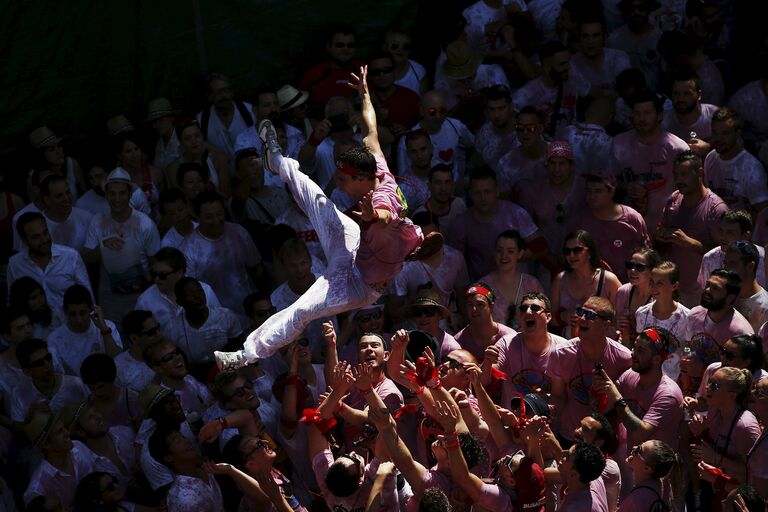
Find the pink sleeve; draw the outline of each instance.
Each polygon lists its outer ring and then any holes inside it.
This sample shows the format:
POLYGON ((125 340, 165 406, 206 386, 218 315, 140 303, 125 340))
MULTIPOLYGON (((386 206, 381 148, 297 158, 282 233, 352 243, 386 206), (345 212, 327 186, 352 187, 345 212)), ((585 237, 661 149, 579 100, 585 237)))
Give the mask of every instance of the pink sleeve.
POLYGON ((500 489, 497 485, 487 484, 483 484, 478 498, 475 502, 476 505, 495 512, 503 512, 512 510, 511 500, 508 494, 500 489))
MULTIPOLYGON (((670 384, 659 388, 653 399, 651 406, 643 416, 642 420, 647 423, 655 427, 659 426, 663 418, 671 419, 677 416, 672 414, 674 410, 682 407, 682 403, 679 398, 680 392, 676 393, 670 384)), ((668 381, 662 380, 662 382, 670 383, 668 381)))

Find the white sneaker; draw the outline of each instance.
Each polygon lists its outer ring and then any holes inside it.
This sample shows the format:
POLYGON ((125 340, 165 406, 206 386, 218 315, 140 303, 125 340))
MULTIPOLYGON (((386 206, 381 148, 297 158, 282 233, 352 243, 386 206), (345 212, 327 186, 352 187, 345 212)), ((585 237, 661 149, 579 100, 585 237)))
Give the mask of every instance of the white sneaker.
POLYGON ((223 371, 235 370, 246 366, 248 363, 243 351, 240 350, 235 352, 228 352, 214 351, 214 357, 217 365, 220 370, 223 371))
POLYGON ((281 150, 277 140, 277 135, 273 123, 268 119, 263 119, 258 126, 258 135, 265 147, 265 157, 264 164, 267 169, 274 174, 278 174, 279 168, 279 162, 278 158, 282 157, 281 150))

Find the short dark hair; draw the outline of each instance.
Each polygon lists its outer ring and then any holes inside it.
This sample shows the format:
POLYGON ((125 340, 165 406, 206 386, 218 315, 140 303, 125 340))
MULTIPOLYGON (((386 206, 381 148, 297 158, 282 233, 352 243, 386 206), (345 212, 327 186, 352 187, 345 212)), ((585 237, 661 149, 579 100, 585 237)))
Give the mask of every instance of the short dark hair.
POLYGON ((503 231, 496 236, 496 243, 501 239, 505 239, 514 240, 517 244, 519 250, 522 251, 525 247, 525 241, 518 231, 513 229, 509 229, 503 231))
POLYGON ((701 80, 697 74, 686 70, 676 70, 672 76, 672 82, 689 82, 693 82, 695 87, 697 91, 701 91, 701 80))
POLYGON ((742 117, 734 110, 730 108, 726 107, 722 107, 715 112, 712 117, 711 122, 725 122, 729 120, 733 120, 736 130, 742 130, 743 124, 742 117))
POLYGON ((117 375, 117 369, 113 358, 106 354, 100 353, 92 354, 85 358, 80 368, 80 373, 82 381, 89 386, 94 384, 105 383, 111 384, 115 382, 117 375))
POLYGON ((192 202, 194 212, 199 217, 202 206, 209 203, 219 203, 226 211, 226 206, 224 200, 217 192, 209 190, 204 190, 197 195, 192 202))
POLYGON ((176 182, 180 187, 183 182, 185 175, 191 172, 197 172, 201 177, 204 182, 208 182, 210 178, 208 168, 197 162, 182 162, 178 167, 176 173, 176 182))
POLYGON ((224 394, 224 388, 240 377, 237 371, 223 371, 218 373, 214 379, 213 384, 211 387, 211 391, 214 396, 222 405, 225 400, 229 398, 224 394))
POLYGON ((743 264, 754 263, 753 275, 756 275, 758 270, 760 259, 760 255, 756 245, 749 241, 745 240, 739 240, 729 245, 726 249, 726 253, 731 252, 736 253, 743 264))
POLYGON ((721 217, 721 222, 724 222, 734 224, 738 224, 742 234, 753 231, 754 226, 751 214, 745 210, 741 209, 730 209, 723 213, 721 217))
POLYGON ((747 368, 751 371, 756 372, 762 367, 763 361, 762 341, 760 337, 754 334, 741 334, 730 337, 730 339, 738 348, 741 358, 750 360, 747 368))
MULTIPOLYGON (((589 252, 590 259, 589 257, 590 266, 594 269, 599 268, 601 263, 599 251, 596 242, 592 236, 588 231, 580 229, 567 234, 563 242, 563 249, 568 241, 575 240, 586 247, 589 252)), ((572 270, 566 261, 565 266, 567 272, 572 270)))
POLYGON ((217 72, 212 72, 207 75, 205 79, 205 83, 208 88, 208 92, 210 92, 210 86, 213 81, 216 80, 224 81, 231 85, 231 80, 225 75, 221 73, 217 72))
POLYGON ((152 256, 152 260, 155 262, 160 262, 167 263, 174 271, 181 270, 185 273, 187 269, 187 261, 185 255, 178 249, 174 247, 163 247, 152 256))
POLYGON ((58 174, 52 174, 45 177, 40 183, 40 192, 41 196, 46 196, 50 195, 50 189, 53 184, 61 182, 68 183, 66 179, 62 176, 58 174))
POLYGON ((505 100, 509 103, 512 103, 512 98, 510 89, 505 85, 501 84, 497 84, 486 88, 485 87, 482 91, 485 96, 486 101, 492 101, 505 100))
POLYGON ((546 311, 550 312, 552 309, 551 301, 547 295, 541 292, 530 292, 525 294, 521 298, 520 303, 527 300, 538 300, 543 302, 545 306, 546 311))
POLYGON ((183 295, 183 293, 186 287, 194 283, 201 287, 200 281, 192 277, 188 276, 184 276, 175 284, 174 288, 174 292, 176 296, 178 303, 178 298, 183 295))
POLYGON ((606 31, 606 24, 605 20, 602 15, 596 12, 587 12, 586 14, 580 15, 573 13, 578 15, 577 22, 577 26, 580 33, 583 25, 595 23, 600 24, 602 30, 605 35, 606 31))
POLYGON ((26 240, 26 236, 25 229, 26 225, 32 222, 39 220, 46 222, 45 217, 39 212, 26 212, 19 216, 16 222, 16 228, 17 232, 22 240, 26 240))
POLYGON ((174 187, 163 191, 160 195, 159 200, 159 208, 161 213, 164 213, 165 206, 173 203, 179 201, 186 203, 186 197, 180 188, 174 187))
POLYGON ((542 118, 541 113, 533 106, 528 105, 521 108, 518 112, 518 119, 520 115, 532 115, 536 117, 541 124, 542 118))
POLYGON ((418 512, 451 512, 452 509, 448 498, 441 488, 437 487, 431 487, 424 491, 420 500, 418 512))
POLYGON ((581 482, 588 483, 600 477, 605 467, 605 457, 602 451, 596 446, 582 442, 575 442, 575 452, 573 455, 573 466, 579 475, 581 482))
POLYGON ((420 129, 415 129, 410 131, 406 133, 405 138, 405 142, 406 148, 408 143, 421 138, 427 138, 431 142, 429 135, 424 129, 418 128, 420 129))
POLYGON ((253 310, 255 303, 264 300, 271 301, 271 295, 263 291, 257 291, 248 295, 243 299, 242 303, 244 311, 247 317, 251 318, 253 314, 253 310))
POLYGON ((606 454, 611 455, 617 450, 619 444, 615 429, 608 419, 603 415, 597 412, 591 412, 589 416, 600 423, 600 427, 595 431, 596 435, 596 439, 603 441, 602 451, 606 454))
POLYGON ((485 164, 481 166, 476 168, 470 173, 469 182, 470 187, 474 181, 490 179, 496 184, 497 182, 497 176, 495 171, 485 164))
POLYGON ((428 225, 433 225, 437 228, 439 228, 439 221, 438 217, 427 211, 421 211, 414 214, 411 219, 414 224, 420 227, 428 225))
POLYGON ((689 149, 681 152, 676 156, 674 161, 674 165, 679 165, 684 163, 689 162, 696 168, 701 168, 703 165, 703 161, 700 156, 693 151, 689 149))
POLYGON ((80 284, 76 284, 69 287, 65 292, 63 298, 63 308, 65 309, 69 306, 73 305, 86 304, 89 308, 93 308, 93 299, 90 291, 84 286, 80 284))
POLYGON ((351 35, 355 37, 355 40, 357 40, 357 34, 355 30, 352 25, 339 23, 329 26, 326 32, 326 43, 330 44, 336 34, 347 35, 351 35))
POLYGON ((378 60, 385 59, 389 61, 393 67, 394 65, 394 60, 391 54, 382 50, 375 50, 368 56, 367 63, 369 66, 374 60, 378 60))
POLYGON ((38 350, 48 349, 48 345, 44 340, 36 338, 31 338, 26 340, 21 341, 16 348, 16 356, 21 368, 25 369, 30 367, 31 355, 38 350))
POLYGON ((337 459, 329 468, 325 478, 326 487, 333 495, 341 498, 350 496, 356 492, 360 487, 359 475, 354 472, 359 466, 362 472, 365 468, 357 464, 345 466, 337 459))
POLYGON ((362 146, 352 146, 341 154, 339 157, 339 161, 345 162, 359 170, 358 175, 369 179, 374 179, 376 171, 376 161, 374 155, 366 148, 362 146))
POLYGON ((246 437, 238 433, 233 436, 227 441, 222 450, 222 456, 224 461, 242 470, 245 469, 244 465, 246 461, 244 456, 240 448, 246 437))
POLYGON ((429 181, 431 181, 434 175, 439 172, 445 172, 451 174, 453 177, 453 170, 451 166, 442 163, 438 163, 430 168, 428 178, 429 181))
POLYGON ((143 331, 143 323, 153 316, 152 312, 145 310, 132 310, 123 317, 121 325, 124 332, 129 338, 132 335, 141 335, 143 331))
POLYGON ((635 106, 642 103, 650 102, 653 104, 655 111, 659 114, 663 113, 664 98, 652 91, 646 88, 642 88, 636 92, 629 105, 634 109, 635 106))
POLYGON ((727 295, 734 295, 738 296, 741 290, 742 280, 738 274, 732 271, 722 268, 718 268, 710 273, 710 277, 718 277, 724 279, 726 282, 726 289, 727 295))
POLYGON ((179 432, 179 430, 170 428, 164 425, 161 425, 154 431, 150 437, 148 443, 148 449, 152 458, 160 464, 167 465, 164 459, 171 454, 171 450, 167 440, 169 436, 175 432, 179 432))
POLYGON ((622 71, 616 76, 616 87, 617 91, 624 89, 636 88, 637 89, 645 88, 647 85, 644 72, 636 68, 630 68, 622 71))
POLYGON ((249 147, 240 150, 235 153, 235 168, 237 169, 242 161, 246 159, 259 156, 258 152, 255 148, 249 147))

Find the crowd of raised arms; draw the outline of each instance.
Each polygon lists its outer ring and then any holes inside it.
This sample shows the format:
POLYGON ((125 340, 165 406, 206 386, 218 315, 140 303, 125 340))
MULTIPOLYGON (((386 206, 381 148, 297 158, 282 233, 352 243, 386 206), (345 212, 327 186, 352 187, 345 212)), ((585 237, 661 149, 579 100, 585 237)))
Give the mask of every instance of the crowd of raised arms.
POLYGON ((12 189, 9 169, 0 173, 0 337, 0 511, 559 512, 765 511, 768 497, 768 299, 765 256, 768 233, 768 60, 765 47, 750 50, 754 64, 745 72, 736 28, 750 15, 749 4, 716 0, 482 0, 466 3, 441 30, 437 61, 415 62, 410 30, 384 26, 370 52, 359 51, 354 26, 331 26, 323 42, 328 58, 307 70, 297 69, 295 82, 270 84, 248 95, 219 72, 206 78, 207 106, 200 112, 180 112, 168 98, 147 98, 142 120, 120 115, 108 120, 109 150, 76 153, 49 126, 27 127, 33 158, 14 173, 19 190, 12 189))

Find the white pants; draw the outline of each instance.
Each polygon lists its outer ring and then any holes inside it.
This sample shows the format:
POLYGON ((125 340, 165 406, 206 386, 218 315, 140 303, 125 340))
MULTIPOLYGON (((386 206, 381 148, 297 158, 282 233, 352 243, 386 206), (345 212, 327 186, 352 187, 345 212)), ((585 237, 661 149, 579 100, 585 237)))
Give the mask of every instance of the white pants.
POLYGON ((296 202, 308 217, 317 234, 327 260, 327 267, 324 274, 319 277, 312 286, 291 305, 275 314, 249 335, 244 345, 244 353, 249 362, 271 356, 279 349, 299 338, 308 324, 315 319, 331 316, 374 303, 381 294, 364 282, 355 264, 356 255, 360 242, 360 228, 353 220, 337 209, 333 203, 309 177, 299 170, 299 163, 293 159, 278 157, 280 178, 288 184, 296 202))

